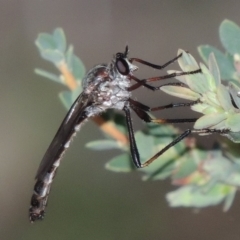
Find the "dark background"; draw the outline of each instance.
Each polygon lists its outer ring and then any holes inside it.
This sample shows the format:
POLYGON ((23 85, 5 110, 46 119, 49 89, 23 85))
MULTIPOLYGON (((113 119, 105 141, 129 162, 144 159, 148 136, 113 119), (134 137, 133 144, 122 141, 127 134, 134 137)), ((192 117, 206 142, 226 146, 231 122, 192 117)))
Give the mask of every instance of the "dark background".
MULTIPOLYGON (((130 46, 131 56, 142 58, 158 64, 162 64, 176 55, 178 47, 188 50, 200 61, 196 48, 201 44, 210 44, 221 48, 218 33, 219 24, 226 18, 240 24, 239 12, 240 4, 237 0, 220 1, 160 0, 162 1, 124 0, 120 1, 108 0, 103 1, 63 0, 22 0, 16 1, 0 0, 0 134, 0 240, 21 239, 58 239, 165 239, 169 240, 184 239, 204 240, 202 239, 239 240, 240 209, 239 197, 236 198, 233 206, 227 213, 223 213, 221 206, 204 209, 196 213, 193 209, 178 208, 174 209, 169 208, 164 195, 173 188, 168 181, 142 182, 139 173, 125 174, 118 174, 104 170, 104 164, 119 152, 93 152, 83 147, 88 141, 103 138, 99 129, 90 120, 83 128, 66 155, 56 177, 44 221, 30 224, 28 220, 28 209, 36 171, 42 157, 66 112, 57 96, 63 87, 34 74, 34 68, 39 67, 52 70, 50 64, 41 59, 34 43, 39 32, 51 32, 57 27, 61 27, 65 30, 68 42, 74 45, 76 54, 82 59, 87 69, 98 63, 109 62, 114 53, 124 50, 126 44, 130 46)), ((158 93, 153 94, 144 89, 134 94, 138 99, 152 106, 161 105, 170 101, 165 95, 158 93)), ((143 77, 161 75, 157 71, 142 67, 137 75, 143 77)), ((143 124, 134 117, 135 129, 141 128, 143 124)), ((167 112, 161 112, 160 116, 172 116, 167 112)))

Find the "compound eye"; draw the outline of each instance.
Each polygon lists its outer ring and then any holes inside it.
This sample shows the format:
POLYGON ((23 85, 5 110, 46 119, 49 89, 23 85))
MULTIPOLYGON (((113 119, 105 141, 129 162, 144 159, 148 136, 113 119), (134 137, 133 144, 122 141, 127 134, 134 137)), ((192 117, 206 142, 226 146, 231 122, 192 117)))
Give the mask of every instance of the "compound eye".
POLYGON ((123 58, 119 58, 118 60, 117 58, 116 64, 117 70, 118 70, 120 74, 124 75, 128 75, 130 71, 129 68, 128 64, 123 58))

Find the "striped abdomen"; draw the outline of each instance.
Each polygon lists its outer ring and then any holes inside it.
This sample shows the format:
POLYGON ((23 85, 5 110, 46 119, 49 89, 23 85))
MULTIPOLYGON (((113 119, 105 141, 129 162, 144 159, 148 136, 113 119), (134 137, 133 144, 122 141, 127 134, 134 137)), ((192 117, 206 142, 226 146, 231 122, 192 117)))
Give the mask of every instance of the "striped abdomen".
POLYGON ((35 220, 42 219, 44 216, 44 210, 47 204, 48 195, 50 191, 51 185, 57 169, 60 163, 61 157, 56 161, 55 161, 50 171, 47 172, 43 178, 36 181, 34 188, 34 192, 31 199, 31 205, 29 211, 30 222, 34 222, 35 220))
POLYGON ((48 197, 51 187, 52 182, 60 163, 62 157, 66 150, 69 146, 72 139, 80 128, 83 122, 87 117, 86 113, 84 111, 89 102, 83 102, 82 95, 80 95, 71 108, 63 121, 50 145, 47 150, 43 158, 38 170, 36 177, 36 182, 34 188, 34 192, 32 196, 31 201, 29 212, 29 217, 31 222, 33 222, 44 217, 45 208, 47 204, 48 197))

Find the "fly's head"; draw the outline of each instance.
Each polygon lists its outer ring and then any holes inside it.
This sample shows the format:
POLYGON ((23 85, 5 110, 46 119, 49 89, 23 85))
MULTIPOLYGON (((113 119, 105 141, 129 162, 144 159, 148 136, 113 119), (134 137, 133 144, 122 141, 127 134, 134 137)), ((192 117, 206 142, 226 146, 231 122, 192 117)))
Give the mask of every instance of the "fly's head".
POLYGON ((117 70, 119 74, 124 75, 122 76, 132 75, 132 73, 138 69, 138 67, 134 65, 129 61, 128 56, 129 50, 127 45, 124 53, 120 53, 120 52, 116 54, 114 63, 117 70))

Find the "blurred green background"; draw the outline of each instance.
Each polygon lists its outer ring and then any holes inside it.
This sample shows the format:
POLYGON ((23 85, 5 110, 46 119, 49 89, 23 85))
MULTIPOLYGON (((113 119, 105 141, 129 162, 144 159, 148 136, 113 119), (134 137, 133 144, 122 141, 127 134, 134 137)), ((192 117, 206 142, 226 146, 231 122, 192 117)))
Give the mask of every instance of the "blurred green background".
MULTIPOLYGON (((43 155, 61 122, 66 112, 57 96, 63 87, 34 74, 33 69, 38 67, 53 71, 54 68, 40 57, 34 42, 39 32, 51 32, 57 27, 62 27, 66 34, 68 42, 74 45, 76 54, 82 59, 87 69, 98 63, 108 63, 115 53, 124 50, 126 43, 130 48, 130 56, 144 59, 157 64, 162 64, 176 55, 178 47, 189 51, 200 61, 196 48, 201 44, 210 44, 221 49, 218 33, 219 24, 226 18, 240 24, 239 12, 240 2, 232 0, 226 1, 199 1, 179 0, 145 1, 141 0, 129 1, 125 0, 119 1, 107 0, 103 1, 63 0, 52 1, 42 0, 22 0, 18 1, 0 0, 0 122, 1 137, 0 144, 0 240, 81 239, 165 239, 170 240, 197 239, 239 240, 240 230, 240 206, 238 196, 229 212, 223 213, 221 207, 214 207, 197 211, 193 209, 169 209, 164 195, 172 188, 169 181, 141 182, 139 173, 125 174, 118 174, 104 170, 104 164, 118 152, 93 152, 83 147, 88 141, 101 138, 101 132, 90 120, 82 129, 65 156, 53 185, 44 221, 30 224, 28 220, 28 209, 34 183, 34 176, 43 155)), ((145 89, 135 92, 136 98, 149 105, 156 106, 175 101, 163 94, 157 93, 152 94, 145 89)), ((141 67, 138 73, 138 77, 155 76, 160 75, 159 71, 141 67)), ((134 116, 135 129, 143 128, 143 124, 134 116)), ((158 113, 162 117, 173 117, 169 111, 158 113)), ((178 117, 186 112, 179 111, 178 117)), ((204 141, 209 141, 205 136, 204 141)))

